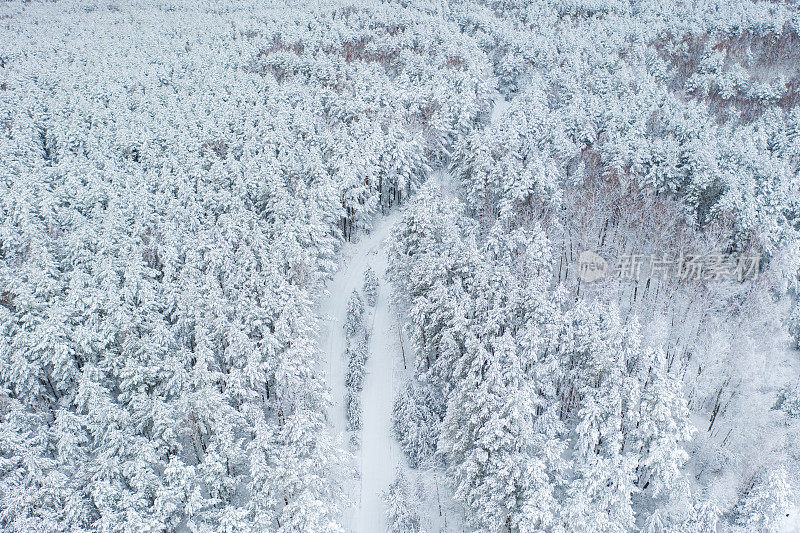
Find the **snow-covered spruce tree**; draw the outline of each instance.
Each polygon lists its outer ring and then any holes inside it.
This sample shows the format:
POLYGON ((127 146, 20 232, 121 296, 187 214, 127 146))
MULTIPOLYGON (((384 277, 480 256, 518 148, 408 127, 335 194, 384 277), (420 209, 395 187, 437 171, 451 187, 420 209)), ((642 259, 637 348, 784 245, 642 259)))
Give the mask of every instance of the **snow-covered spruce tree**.
POLYGON ((714 503, 707 501, 702 501, 693 503, 689 511, 689 515, 680 524, 677 530, 681 533, 703 533, 709 531, 716 531, 720 520, 720 512, 718 508, 714 503))
POLYGON ((800 417, 800 380, 795 380, 795 381, 783 387, 778 393, 777 399, 774 407, 782 410, 790 417, 800 417))
POLYGON ((358 336, 348 341, 348 345, 345 352, 345 356, 347 360, 347 369, 345 379, 345 383, 348 389, 359 393, 362 389, 366 361, 368 356, 366 331, 362 331, 358 336))
POLYGON ((468 346, 466 358, 471 359, 467 374, 450 396, 439 447, 447 462, 455 485, 455 495, 471 509, 470 520, 475 526, 494 531, 508 530, 531 531, 551 527, 559 507, 554 496, 554 479, 548 463, 557 449, 535 430, 534 420, 536 411, 530 386, 517 363, 504 360, 512 354, 499 351, 510 348, 510 337, 504 336, 492 352, 496 360, 473 339, 468 346))
POLYGON ((370 266, 368 267, 364 275, 364 281, 362 290, 368 306, 375 306, 377 296, 378 284, 378 280, 377 276, 370 266))
POLYGON ((641 490, 649 489, 654 497, 667 496, 682 476, 682 467, 689 457, 681 445, 690 440, 694 429, 689 420, 689 413, 681 381, 668 371, 664 352, 660 349, 655 350, 645 349, 642 360, 637 363, 640 368, 647 373, 642 388, 638 418, 633 445, 638 448, 637 485, 641 490))
POLYGON ((754 480, 745 488, 739 503, 736 508, 737 516, 736 522, 748 531, 776 532, 780 531, 794 504, 792 491, 787 478, 786 472, 780 467, 776 467, 754 480))
POLYGON ((626 446, 626 428, 637 420, 632 416, 637 412, 636 397, 640 385, 628 375, 628 358, 636 347, 637 339, 625 339, 618 317, 612 309, 602 308, 578 308, 568 318, 564 336, 561 340, 564 368, 568 369, 562 379, 562 410, 574 423, 575 438, 572 459, 572 476, 567 493, 568 498, 563 510, 563 527, 593 530, 632 530, 635 520, 631 499, 635 490, 636 450, 626 446))
POLYGON ((345 403, 346 407, 346 415, 349 430, 354 431, 361 429, 361 396, 366 362, 368 357, 368 343, 369 337, 368 332, 362 323, 354 337, 347 339, 347 345, 344 356, 347 360, 347 368, 345 377, 346 393, 345 403))
POLYGON ((362 427, 362 409, 360 396, 360 392, 354 389, 347 389, 345 393, 345 404, 347 423, 348 421, 347 429, 350 431, 359 431, 362 427))
POLYGON ((363 300, 357 290, 353 290, 347 302, 347 311, 345 319, 344 328, 346 335, 349 339, 355 337, 363 331, 364 327, 364 314, 365 310, 363 300))
POLYGON ((392 425, 394 434, 408 457, 410 465, 414 468, 418 468, 434 462, 440 430, 440 426, 445 410, 444 399, 439 390, 426 384, 413 381, 395 398, 392 415, 392 425))
POLYGON ((662 351, 643 348, 637 321, 623 325, 614 307, 596 306, 578 306, 567 314, 564 329, 557 340, 563 370, 558 374, 562 415, 575 430, 574 450, 572 457, 572 479, 567 490, 569 498, 564 508, 563 527, 615 528, 632 529, 636 519, 631 496, 641 492, 654 499, 667 495, 681 475, 680 470, 687 458, 682 446, 691 436, 686 400, 681 396, 679 383, 667 373, 662 351))
POLYGON ((468 329, 467 317, 470 310, 470 297, 466 283, 481 267, 474 241, 469 235, 462 234, 462 226, 467 220, 461 216, 462 206, 451 199, 442 197, 434 190, 424 188, 418 194, 393 239, 390 268, 392 279, 404 293, 418 295, 409 310, 412 338, 417 348, 415 365, 417 372, 447 395, 455 383, 453 377, 454 365, 462 348, 464 337, 468 329))
POLYGON ((645 526, 643 531, 646 533, 664 533, 668 530, 664 523, 660 510, 657 509, 649 516, 645 522, 645 526))
POLYGON ((387 520, 389 525, 389 533, 424 533, 421 516, 422 506, 419 498, 416 489, 399 468, 396 472, 394 480, 383 495, 386 503, 387 520))
POLYGON ((347 304, 347 314, 345 320, 346 347, 344 356, 347 362, 347 368, 345 377, 346 393, 345 404, 349 430, 354 431, 361 429, 361 394, 366 362, 368 357, 368 346, 370 333, 365 322, 365 310, 363 301, 358 291, 353 290, 347 304))
MULTIPOLYGON (((57 430, 42 431, 48 422, 42 416, 22 408, 5 393, 0 411, 0 452, 3 458, 3 475, 0 479, 0 500, 3 510, 3 520, 9 530, 16 531, 36 530, 45 531, 59 531, 63 523, 69 523, 76 528, 85 528, 90 524, 91 512, 85 497, 79 491, 80 485, 69 478, 70 471, 61 471, 58 467, 59 461, 51 456, 50 450, 54 449, 60 436, 78 433, 74 425, 80 422, 66 414, 61 415, 57 430)), ((62 459, 70 460, 77 466, 84 465, 85 457, 78 441, 62 450, 62 459)))

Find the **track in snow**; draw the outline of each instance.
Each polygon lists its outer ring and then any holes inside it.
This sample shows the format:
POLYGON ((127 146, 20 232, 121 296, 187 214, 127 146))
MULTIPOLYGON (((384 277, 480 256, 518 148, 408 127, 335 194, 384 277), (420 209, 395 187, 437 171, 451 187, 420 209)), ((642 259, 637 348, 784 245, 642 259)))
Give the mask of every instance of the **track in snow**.
POLYGON ((362 533, 383 532, 387 530, 385 506, 381 495, 394 478, 394 469, 401 460, 401 452, 391 433, 391 414, 395 390, 393 376, 399 353, 397 326, 389 309, 390 288, 385 276, 387 261, 385 243, 392 227, 399 218, 397 211, 378 220, 371 234, 360 235, 358 241, 344 245, 342 266, 328 287, 329 295, 322 313, 327 322, 326 335, 321 344, 326 360, 327 379, 331 390, 330 422, 335 435, 346 444, 352 432, 347 432, 344 402, 346 360, 344 354, 346 344, 343 328, 348 298, 354 289, 361 291, 366 268, 370 266, 378 276, 380 284, 375 309, 369 309, 366 320, 371 329, 368 358, 361 400, 363 411, 360 447, 354 451, 356 468, 359 474, 357 478, 344 480, 343 484, 352 501, 343 518, 343 525, 347 530, 362 533))

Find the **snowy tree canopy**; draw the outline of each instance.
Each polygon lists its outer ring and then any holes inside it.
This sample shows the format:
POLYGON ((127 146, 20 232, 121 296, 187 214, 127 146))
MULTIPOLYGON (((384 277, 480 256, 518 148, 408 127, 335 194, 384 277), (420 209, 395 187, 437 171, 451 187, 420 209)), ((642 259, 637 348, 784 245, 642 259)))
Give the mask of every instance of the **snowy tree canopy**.
POLYGON ((529 532, 616 531, 792 531, 800 529, 800 148, 800 12, 796 3, 761 0, 477 0, 287 1, 54 2, 11 0, 0 5, 0 529, 9 531, 332 532, 356 530, 529 532), (583 252, 590 252, 603 276, 588 281, 581 274, 583 252), (350 436, 364 445, 344 451, 350 436))

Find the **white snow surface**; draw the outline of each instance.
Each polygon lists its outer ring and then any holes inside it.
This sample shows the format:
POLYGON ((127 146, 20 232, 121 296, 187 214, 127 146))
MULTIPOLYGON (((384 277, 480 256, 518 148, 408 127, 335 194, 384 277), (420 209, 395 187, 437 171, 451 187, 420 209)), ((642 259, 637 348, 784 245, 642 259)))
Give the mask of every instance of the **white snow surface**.
POLYGON ((351 432, 346 431, 346 421, 344 404, 346 367, 344 323, 347 299, 354 289, 361 291, 366 269, 370 266, 376 273, 380 281, 375 309, 370 309, 367 319, 371 332, 362 399, 363 414, 360 446, 354 450, 354 464, 358 475, 353 479, 344 479, 343 485, 351 500, 343 518, 343 525, 348 531, 365 532, 387 531, 385 507, 381 496, 393 479, 395 469, 403 455, 391 433, 391 413, 395 390, 394 374, 400 353, 397 326, 389 307, 389 285, 385 279, 386 259, 385 243, 391 228, 400 216, 397 211, 379 220, 371 233, 359 236, 359 240, 344 247, 341 267, 329 286, 329 296, 322 312, 327 324, 321 345, 326 361, 327 378, 331 391, 330 423, 334 434, 345 443, 349 442, 351 432))

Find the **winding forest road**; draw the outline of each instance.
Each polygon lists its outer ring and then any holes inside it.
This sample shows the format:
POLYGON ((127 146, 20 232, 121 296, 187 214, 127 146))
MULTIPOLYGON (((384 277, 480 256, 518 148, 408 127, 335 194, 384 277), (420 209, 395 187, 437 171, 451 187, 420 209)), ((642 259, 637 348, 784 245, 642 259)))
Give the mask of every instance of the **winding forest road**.
MULTIPOLYGON (((358 533, 382 533, 388 530, 383 493, 394 479, 395 470, 400 467, 409 475, 410 470, 392 433, 392 409, 397 390, 411 375, 412 360, 407 361, 409 369, 404 369, 399 325, 391 310, 391 288, 385 273, 388 261, 386 245, 391 230, 401 217, 399 210, 395 209, 388 215, 377 219, 375 226, 369 234, 359 234, 355 242, 347 243, 343 248, 340 268, 328 287, 328 296, 320 313, 325 322, 320 343, 323 352, 327 383, 331 389, 330 424, 334 437, 353 453, 352 471, 357 472, 341 481, 342 487, 351 500, 344 510, 343 525, 346 530, 358 533), (366 319, 370 332, 369 351, 361 396, 362 410, 362 429, 355 433, 361 442, 358 446, 349 446, 354 432, 348 432, 345 408, 346 339, 343 327, 347 312, 347 302, 353 290, 363 291, 364 274, 370 266, 379 278, 378 294, 375 308, 367 308, 366 319)), ((426 489, 427 500, 423 510, 423 522, 430 531, 447 531, 447 498, 441 497, 439 479, 434 471, 417 471, 415 477, 426 489)), ((509 107, 509 103, 497 93, 489 122, 495 123, 509 107)), ((430 177, 431 183, 453 194, 453 185, 446 172, 440 171, 430 177)), ((451 527, 456 527, 455 517, 451 515, 451 527)), ((406 352, 405 357, 413 360, 413 355, 406 352)))

